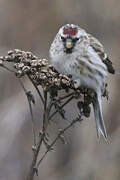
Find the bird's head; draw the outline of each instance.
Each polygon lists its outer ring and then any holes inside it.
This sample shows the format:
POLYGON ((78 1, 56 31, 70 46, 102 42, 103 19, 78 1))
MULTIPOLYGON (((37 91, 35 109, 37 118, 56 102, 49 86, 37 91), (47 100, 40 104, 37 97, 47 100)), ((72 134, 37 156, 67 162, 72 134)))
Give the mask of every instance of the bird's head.
POLYGON ((62 27, 60 29, 58 33, 64 46, 64 49, 66 53, 72 53, 73 50, 76 45, 80 40, 81 42, 81 40, 86 33, 85 31, 78 26, 73 24, 67 24, 62 27))

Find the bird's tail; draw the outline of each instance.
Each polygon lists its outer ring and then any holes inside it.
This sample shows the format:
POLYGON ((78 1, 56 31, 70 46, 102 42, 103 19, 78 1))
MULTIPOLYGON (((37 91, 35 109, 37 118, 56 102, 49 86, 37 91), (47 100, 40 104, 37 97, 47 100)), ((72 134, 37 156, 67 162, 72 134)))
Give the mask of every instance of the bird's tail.
POLYGON ((102 111, 101 96, 101 94, 96 94, 96 97, 93 103, 94 112, 96 124, 97 136, 99 140, 100 138, 101 133, 107 142, 108 139, 107 138, 106 128, 105 127, 102 111))

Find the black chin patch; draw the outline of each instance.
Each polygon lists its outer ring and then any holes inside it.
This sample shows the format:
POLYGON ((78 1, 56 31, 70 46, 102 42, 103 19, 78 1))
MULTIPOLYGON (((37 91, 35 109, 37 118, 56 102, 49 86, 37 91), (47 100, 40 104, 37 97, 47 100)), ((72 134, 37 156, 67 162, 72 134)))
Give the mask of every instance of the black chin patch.
POLYGON ((68 54, 72 53, 72 48, 65 48, 65 52, 68 54))

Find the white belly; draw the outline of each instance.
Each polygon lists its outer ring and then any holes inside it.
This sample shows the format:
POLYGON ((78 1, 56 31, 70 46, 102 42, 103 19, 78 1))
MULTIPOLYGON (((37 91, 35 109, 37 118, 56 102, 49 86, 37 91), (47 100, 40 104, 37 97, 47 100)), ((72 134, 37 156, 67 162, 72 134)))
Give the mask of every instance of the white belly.
POLYGON ((104 74, 103 73, 103 77, 96 73, 92 72, 89 71, 89 68, 81 63, 82 60, 82 62, 86 62, 86 59, 82 56, 81 58, 79 53, 79 55, 75 53, 75 55, 73 54, 64 54, 64 53, 59 55, 51 57, 51 62, 52 64, 59 73, 67 75, 72 75, 72 79, 76 81, 77 80, 79 80, 81 85, 84 86, 94 89, 96 92, 97 90, 97 89, 102 87, 105 80, 104 74), (76 57, 80 57, 79 58, 81 61, 78 61, 76 57))

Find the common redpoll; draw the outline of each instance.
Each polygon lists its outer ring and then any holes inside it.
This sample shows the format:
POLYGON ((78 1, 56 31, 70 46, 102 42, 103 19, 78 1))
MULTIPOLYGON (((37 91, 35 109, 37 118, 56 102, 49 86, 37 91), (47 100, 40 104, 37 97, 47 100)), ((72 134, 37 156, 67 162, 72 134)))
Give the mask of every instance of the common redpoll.
POLYGON ((111 62, 106 54, 102 45, 98 40, 91 35, 86 32, 85 30, 80 28, 80 27, 73 24, 66 24, 66 25, 60 28, 50 48, 50 62, 59 73, 67 75, 71 75, 72 78, 75 84, 76 89, 77 88, 81 86, 82 86, 93 89, 96 94, 96 99, 93 104, 95 118, 97 133, 98 138, 100 138, 100 134, 102 134, 107 141, 107 135, 105 126, 103 118, 102 109, 101 98, 107 76, 107 72, 113 73, 114 75, 114 69, 111 62))

